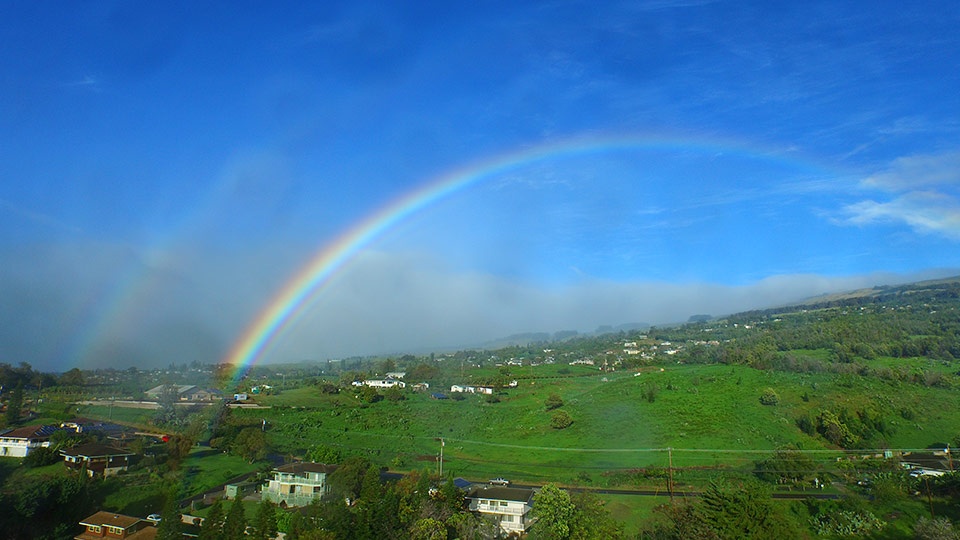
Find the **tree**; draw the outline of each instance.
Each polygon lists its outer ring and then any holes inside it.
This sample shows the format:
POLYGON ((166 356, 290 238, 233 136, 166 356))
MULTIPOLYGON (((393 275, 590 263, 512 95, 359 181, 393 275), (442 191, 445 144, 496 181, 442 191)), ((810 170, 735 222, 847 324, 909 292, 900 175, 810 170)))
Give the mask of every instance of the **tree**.
POLYGON ((755 473, 759 479, 780 484, 785 483, 800 484, 816 476, 818 468, 814 460, 795 447, 787 446, 775 451, 772 457, 757 463, 755 473))
POLYGON ((411 540, 446 540, 447 536, 447 532, 446 527, 443 522, 432 518, 423 518, 414 523, 409 532, 411 540))
POLYGON ((224 539, 222 529, 224 517, 221 499, 217 498, 214 502, 209 511, 207 517, 202 524, 199 533, 199 540, 219 540, 224 539))
POLYGON ((422 381, 431 380, 437 377, 439 372, 438 368, 424 363, 421 363, 411 369, 405 378, 410 381, 422 381))
POLYGON ((23 460, 22 464, 28 468, 34 468, 53 464, 63 460, 56 448, 50 447, 40 447, 32 450, 23 460))
POLYGON ((384 374, 396 371, 396 362, 392 359, 388 358, 383 360, 379 363, 378 368, 379 372, 384 374))
POLYGON ((375 403, 383 399, 383 396, 374 388, 366 385, 359 388, 359 392, 358 395, 359 399, 365 403, 375 403))
POLYGON ((161 518, 156 536, 157 540, 182 540, 181 519, 180 515, 177 509, 176 498, 176 491, 172 489, 166 494, 165 501, 161 514, 161 518))
POLYGON ((552 410, 561 407, 564 403, 562 399, 559 395, 555 393, 551 393, 546 399, 544 403, 547 411, 552 410))
POLYGON ((84 386, 84 377, 79 368, 74 368, 62 374, 59 380, 59 384, 62 386, 84 386))
POLYGON ((550 423, 551 427, 555 429, 564 429, 572 425, 573 421, 572 417, 566 412, 561 410, 556 412, 552 417, 550 423))
POLYGON ((697 513, 700 519, 721 539, 774 538, 792 538, 797 536, 772 502, 769 492, 756 482, 747 482, 736 484, 715 481, 710 484, 701 497, 697 513))
POLYGON ((19 422, 23 403, 23 383, 19 381, 7 403, 6 419, 8 425, 13 425, 19 422))
POLYGON ((342 451, 336 448, 324 445, 318 445, 314 447, 307 453, 306 458, 309 461, 317 463, 334 464, 339 463, 343 458, 342 451))
POLYGON ((364 477, 368 468, 372 467, 370 461, 361 457, 352 457, 345 460, 334 472, 329 475, 329 482, 331 493, 342 500, 346 498, 353 500, 359 497, 364 477))
POLYGON ((258 507, 257 513, 252 524, 253 528, 251 537, 256 540, 268 540, 276 537, 277 529, 276 506, 268 500, 262 500, 258 507))
POLYGON ((536 520, 536 525, 531 534, 534 538, 548 540, 562 540, 570 538, 576 512, 576 508, 567 492, 559 488, 556 484, 548 483, 534 496, 534 503, 532 514, 536 520))
POLYGON ((265 458, 267 454, 267 445, 265 435, 261 428, 253 427, 248 427, 241 430, 231 445, 231 451, 235 454, 247 460, 252 463, 255 461, 265 458))
POLYGON ((245 535, 246 525, 246 519, 244 513, 244 509, 241 497, 236 497, 228 510, 223 527, 223 537, 230 539, 237 539, 241 538, 245 535))
POLYGON ((384 395, 387 400, 395 403, 406 399, 403 393, 398 386, 391 386, 384 391, 384 395))
POLYGON ((604 507, 604 503, 593 493, 585 491, 571 495, 571 500, 575 507, 576 511, 571 537, 584 540, 598 538, 610 540, 624 538, 623 524, 615 521, 604 507))

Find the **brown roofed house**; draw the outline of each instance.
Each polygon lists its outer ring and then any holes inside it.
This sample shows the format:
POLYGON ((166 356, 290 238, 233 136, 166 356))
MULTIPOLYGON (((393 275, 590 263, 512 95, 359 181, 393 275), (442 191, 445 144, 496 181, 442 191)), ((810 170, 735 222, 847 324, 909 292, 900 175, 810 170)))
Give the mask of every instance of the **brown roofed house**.
POLYGON ((127 470, 135 454, 126 450, 94 443, 88 443, 71 448, 61 449, 60 454, 64 457, 64 462, 68 468, 80 470, 85 464, 89 476, 99 475, 108 476, 127 470))
POLYGON ((81 521, 80 525, 85 528, 82 533, 74 537, 75 540, 91 540, 108 538, 112 539, 135 540, 154 540, 157 534, 157 529, 152 522, 138 518, 110 512, 101 511, 81 521))

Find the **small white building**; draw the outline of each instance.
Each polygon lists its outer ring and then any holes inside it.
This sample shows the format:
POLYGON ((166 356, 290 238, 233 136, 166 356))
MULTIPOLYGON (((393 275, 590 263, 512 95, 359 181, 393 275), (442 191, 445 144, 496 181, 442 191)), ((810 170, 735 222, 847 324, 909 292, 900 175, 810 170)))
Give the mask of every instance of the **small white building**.
POLYGON ((405 377, 406 373, 404 372, 389 372, 385 375, 387 379, 402 379, 405 377))

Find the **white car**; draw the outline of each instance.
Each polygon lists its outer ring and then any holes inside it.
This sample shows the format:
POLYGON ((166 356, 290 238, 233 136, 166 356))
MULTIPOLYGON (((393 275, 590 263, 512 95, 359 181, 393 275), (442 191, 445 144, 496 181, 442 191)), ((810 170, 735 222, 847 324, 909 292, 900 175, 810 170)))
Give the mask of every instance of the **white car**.
POLYGON ((510 485, 510 481, 502 477, 498 477, 490 480, 489 483, 493 485, 509 486, 510 485))
POLYGON ((153 522, 155 524, 160 522, 162 518, 161 518, 160 514, 158 514, 154 513, 147 516, 145 520, 153 522))

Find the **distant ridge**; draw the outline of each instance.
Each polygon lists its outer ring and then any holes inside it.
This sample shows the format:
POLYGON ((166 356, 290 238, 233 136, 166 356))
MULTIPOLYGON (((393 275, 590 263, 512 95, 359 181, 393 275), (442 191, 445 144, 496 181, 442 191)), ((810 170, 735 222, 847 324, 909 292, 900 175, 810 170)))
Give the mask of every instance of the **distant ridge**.
POLYGON ((784 313, 801 309, 815 309, 855 304, 859 302, 875 302, 882 301, 887 298, 893 299, 904 295, 941 290, 950 294, 960 295, 960 276, 906 283, 895 285, 882 285, 845 292, 820 295, 797 302, 775 307, 746 311, 717 318, 724 318, 755 314, 769 314, 784 313))

